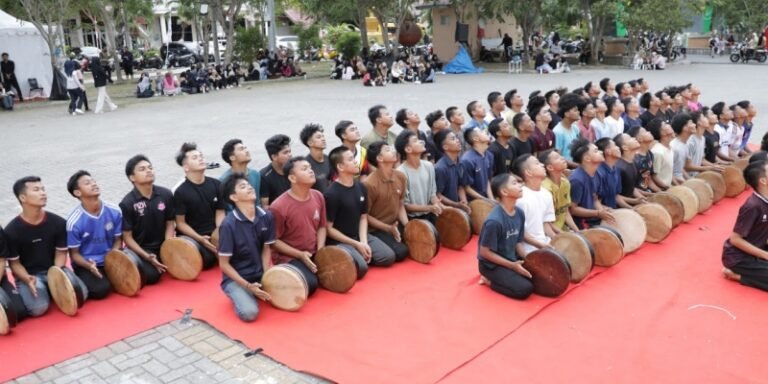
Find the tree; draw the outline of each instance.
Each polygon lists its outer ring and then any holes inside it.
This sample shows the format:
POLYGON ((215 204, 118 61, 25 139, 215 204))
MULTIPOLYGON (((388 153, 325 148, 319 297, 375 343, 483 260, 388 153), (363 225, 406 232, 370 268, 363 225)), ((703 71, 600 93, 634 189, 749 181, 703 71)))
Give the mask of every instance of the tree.
MULTIPOLYGON (((224 30, 226 41, 226 46, 224 56, 224 66, 228 65, 232 61, 234 35, 236 24, 236 19, 245 0, 209 0, 208 2, 211 7, 211 15, 214 21, 213 26, 213 33, 217 35, 217 23, 221 25, 224 30)), ((218 36, 213 36, 215 42, 214 47, 218 57, 218 36)), ((217 56, 217 65, 219 59, 217 56)))
POLYGON ((768 23, 768 2, 764 0, 720 0, 713 2, 715 12, 731 30, 743 34, 749 32, 761 31, 768 23))
POLYGON ((62 54, 64 40, 60 38, 62 34, 64 20, 67 15, 67 11, 71 11, 70 4, 70 0, 21 0, 21 5, 26 14, 26 18, 35 26, 48 46, 52 67, 57 69, 56 48, 62 49, 62 54))
POLYGON ((339 24, 348 23, 356 25, 360 30, 362 42, 364 47, 368 47, 368 38, 366 21, 365 21, 370 4, 370 0, 337 0, 333 1, 323 0, 284 0, 287 5, 299 8, 305 12, 314 16, 317 21, 327 24, 339 24))
MULTIPOLYGON (((647 31, 651 32, 666 33, 671 36, 692 25, 692 16, 702 13, 706 5, 706 0, 645 0, 635 2, 629 1, 624 4, 623 11, 619 12, 619 19, 627 28, 630 39, 630 52, 634 52, 637 38, 640 32, 647 31)), ((668 44, 669 49, 673 44, 668 44)))

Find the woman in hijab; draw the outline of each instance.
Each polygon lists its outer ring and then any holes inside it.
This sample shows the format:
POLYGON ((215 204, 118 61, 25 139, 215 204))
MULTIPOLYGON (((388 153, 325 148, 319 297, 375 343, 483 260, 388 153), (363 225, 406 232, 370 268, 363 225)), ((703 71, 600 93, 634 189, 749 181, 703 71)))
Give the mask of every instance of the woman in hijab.
POLYGON ((142 72, 139 82, 137 86, 137 94, 136 92, 138 98, 148 98, 154 96, 154 93, 148 72, 142 72))

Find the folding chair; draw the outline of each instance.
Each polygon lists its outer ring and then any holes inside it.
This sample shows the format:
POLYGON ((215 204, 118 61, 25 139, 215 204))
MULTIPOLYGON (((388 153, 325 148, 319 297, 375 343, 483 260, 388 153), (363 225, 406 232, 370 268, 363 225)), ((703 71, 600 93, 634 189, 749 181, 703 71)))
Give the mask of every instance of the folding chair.
POLYGON ((44 88, 39 86, 38 82, 36 78, 29 78, 28 80, 28 84, 30 89, 29 94, 29 98, 32 98, 32 93, 36 91, 39 92, 41 97, 45 97, 44 92, 44 88))

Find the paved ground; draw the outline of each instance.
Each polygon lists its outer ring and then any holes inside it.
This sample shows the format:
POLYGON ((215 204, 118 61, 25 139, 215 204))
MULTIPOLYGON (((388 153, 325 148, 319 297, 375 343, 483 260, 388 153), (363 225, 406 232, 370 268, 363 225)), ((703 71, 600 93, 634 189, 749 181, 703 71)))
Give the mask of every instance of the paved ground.
MULTIPOLYGON (((136 153, 145 153, 154 163, 159 185, 171 186, 183 177, 183 172, 173 161, 174 154, 183 141, 196 141, 209 159, 224 164, 219 155, 222 143, 237 136, 252 148, 253 167, 260 168, 269 163, 262 143, 274 133, 285 133, 295 140, 292 146, 295 154, 307 153, 298 140, 298 132, 308 121, 325 125, 329 149, 340 143, 331 131, 340 119, 354 120, 365 134, 370 128, 366 114, 368 107, 378 103, 388 106, 393 113, 399 108, 408 107, 424 116, 430 111, 454 105, 463 107, 472 99, 484 100, 489 91, 516 88, 526 95, 536 89, 546 90, 562 85, 575 88, 607 76, 616 82, 645 77, 655 89, 671 84, 696 83, 702 90, 702 102, 707 105, 722 100, 732 103, 744 99, 751 99, 760 110, 752 141, 757 143, 768 128, 768 65, 726 63, 727 59, 702 56, 671 66, 668 70, 639 72, 616 68, 576 68, 574 73, 555 75, 508 75, 500 65, 490 67, 489 74, 440 76, 436 85, 392 85, 381 88, 365 88, 358 83, 321 79, 260 83, 241 88, 200 95, 144 100, 117 98, 120 110, 102 115, 68 116, 65 102, 25 105, 12 113, 0 113, 0 128, 3 132, 0 149, 4 163, 0 170, 0 223, 7 223, 19 210, 11 191, 13 180, 32 173, 41 176, 48 189, 50 210, 66 217, 77 201, 66 193, 66 179, 78 169, 88 169, 100 183, 105 200, 117 203, 132 188, 123 173, 125 161, 136 153)), ((21 378, 17 382, 225 382, 232 381, 267 383, 316 382, 262 356, 244 357, 245 348, 200 322, 185 327, 174 322, 21 378)), ((222 170, 210 172, 217 176, 222 170)), ((92 99, 96 92, 89 90, 92 99)))

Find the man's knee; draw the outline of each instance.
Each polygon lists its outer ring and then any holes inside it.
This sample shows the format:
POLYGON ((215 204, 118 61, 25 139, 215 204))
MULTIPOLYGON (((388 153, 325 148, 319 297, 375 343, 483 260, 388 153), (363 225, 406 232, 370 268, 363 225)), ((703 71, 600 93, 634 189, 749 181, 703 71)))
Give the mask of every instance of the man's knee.
POLYGON ((241 308, 237 310, 237 315, 240 320, 244 322, 252 322, 256 320, 258 316, 259 312, 258 306, 249 306, 246 308, 241 308))
POLYGON ((506 288, 509 293, 508 297, 509 296, 516 299, 521 300, 527 299, 534 291, 533 283, 527 279, 522 279, 517 281, 509 287, 506 288))
POLYGON ((98 300, 106 298, 112 290, 112 287, 108 280, 105 277, 101 279, 95 279, 91 280, 89 286, 88 285, 89 297, 87 298, 98 300))

